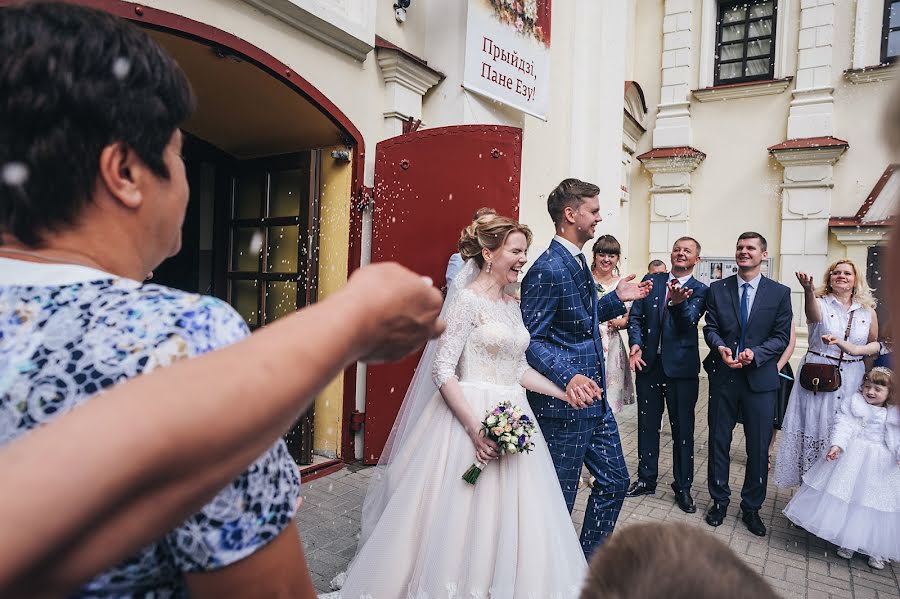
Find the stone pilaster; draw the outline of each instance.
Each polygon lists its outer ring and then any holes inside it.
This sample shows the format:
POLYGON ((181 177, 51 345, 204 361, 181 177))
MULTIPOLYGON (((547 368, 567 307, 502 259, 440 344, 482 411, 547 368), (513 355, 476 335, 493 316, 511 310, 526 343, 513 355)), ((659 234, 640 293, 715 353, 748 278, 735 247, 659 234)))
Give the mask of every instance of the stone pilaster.
POLYGON ((655 149, 638 157, 645 168, 652 173, 652 185, 650 189, 651 212, 650 217, 650 258, 668 261, 675 240, 687 234, 690 215, 691 181, 691 174, 705 158, 705 154, 691 147, 655 149))
POLYGON ((383 113, 385 121, 385 139, 403 134, 403 123, 410 118, 421 119, 423 97, 428 90, 443 79, 443 74, 429 67, 423 60, 414 57, 382 40, 377 39, 377 58, 385 84, 385 103, 383 113))
POLYGON ((835 138, 834 105, 834 64, 835 0, 801 0, 797 71, 787 126, 787 141, 769 148, 770 152, 784 168, 782 188, 782 218, 780 260, 780 279, 791 287, 796 322, 803 324, 803 293, 793 274, 799 270, 819 277, 827 265, 827 257, 833 169, 833 165, 848 148, 847 142, 835 138))
POLYGON ((691 61, 693 33, 693 2, 689 0, 666 0, 663 27, 663 42, 660 102, 653 135, 654 148, 692 146, 690 107, 691 86, 693 67, 691 61))
POLYGON ((806 321, 803 317, 802 290, 792 274, 797 271, 802 271, 819 278, 827 265, 829 223, 833 182, 833 165, 848 148, 847 142, 831 137, 791 140, 768 149, 784 169, 784 178, 782 186, 782 216, 780 270, 782 282, 791 286, 795 320, 801 324, 806 321))

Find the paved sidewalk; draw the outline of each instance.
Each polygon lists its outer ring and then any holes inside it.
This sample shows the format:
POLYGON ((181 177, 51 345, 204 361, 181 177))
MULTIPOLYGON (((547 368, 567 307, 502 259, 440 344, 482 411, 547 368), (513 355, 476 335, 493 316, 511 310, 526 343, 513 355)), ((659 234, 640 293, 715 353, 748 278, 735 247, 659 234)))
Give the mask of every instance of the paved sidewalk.
MULTIPOLYGON (((769 531, 767 537, 759 538, 750 534, 736 516, 738 499, 734 499, 724 524, 714 529, 705 524, 702 514, 710 501, 705 486, 708 455, 707 392, 706 380, 702 378, 696 423, 695 467, 696 473, 694 493, 699 512, 692 515, 684 514, 675 505, 669 485, 671 481, 671 437, 665 415, 661 442, 660 479, 656 495, 626 500, 617 525, 618 531, 634 523, 652 521, 680 521, 695 525, 718 536, 758 571, 785 597, 811 599, 877 599, 900 598, 900 565, 894 563, 882 571, 871 570, 864 557, 856 556, 849 561, 836 556, 836 547, 790 525, 782 511, 792 494, 770 484, 761 515, 769 531)), ((344 570, 355 552, 359 533, 361 505, 372 469, 353 466, 303 486, 304 503, 297 517, 314 583, 320 592, 329 591, 329 581, 337 573, 344 570)), ((618 417, 628 470, 633 474, 637 466, 637 415, 635 406, 628 406, 618 417)), ((731 486, 734 498, 738 497, 744 474, 745 455, 742 428, 737 426, 732 451, 731 486)), ((588 489, 581 489, 572 517, 576 528, 580 531, 588 489)))

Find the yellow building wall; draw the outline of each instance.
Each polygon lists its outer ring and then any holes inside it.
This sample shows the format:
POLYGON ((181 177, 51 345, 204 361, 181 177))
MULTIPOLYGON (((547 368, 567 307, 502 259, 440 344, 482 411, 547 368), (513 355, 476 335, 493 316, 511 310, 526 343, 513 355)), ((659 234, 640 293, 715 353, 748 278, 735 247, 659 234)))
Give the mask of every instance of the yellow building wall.
MULTIPOLYGON (((319 300, 323 300, 346 284, 348 276, 349 242, 350 234, 349 223, 352 189, 352 162, 337 162, 331 155, 331 150, 345 150, 346 146, 337 146, 323 149, 322 155, 320 189, 319 274, 319 300)), ((335 458, 339 451, 342 426, 344 376, 342 372, 316 398, 315 407, 313 448, 315 453, 335 458)))

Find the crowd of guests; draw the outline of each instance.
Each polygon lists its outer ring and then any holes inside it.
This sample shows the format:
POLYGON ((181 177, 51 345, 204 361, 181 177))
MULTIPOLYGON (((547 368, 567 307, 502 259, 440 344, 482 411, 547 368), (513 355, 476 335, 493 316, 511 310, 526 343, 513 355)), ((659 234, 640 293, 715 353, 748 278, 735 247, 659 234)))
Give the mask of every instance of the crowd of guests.
MULTIPOLYGON (((0 10, 0 465, 7 493, 1 494, 0 593, 4 596, 315 596, 294 522, 300 482, 280 436, 335 374, 354 361, 396 360, 442 334, 441 295, 429 282, 395 264, 373 265, 354 273, 344 291, 253 334, 226 303, 142 282, 160 262, 177 252, 188 194, 178 126, 193 112, 194 96, 182 70, 146 33, 105 12, 57 2, 35 2, 0 10)), ((759 510, 765 498, 774 428, 783 429, 774 463, 775 483, 800 488, 784 511, 797 525, 836 544, 843 558, 863 552, 874 569, 900 558, 900 427, 893 374, 886 364, 890 336, 880 332, 871 292, 853 261, 842 260, 828 267, 818 288, 806 273, 799 273, 810 343, 796 378, 787 369, 794 338, 790 290, 759 272, 768 250, 764 235, 747 231, 736 242, 737 275, 705 285, 692 276, 702 248, 696 239, 682 236, 672 247, 670 271, 652 262, 642 284, 618 274, 621 246, 612 235, 596 239, 591 263, 573 267, 596 295, 585 304, 608 315, 596 330, 605 363, 593 379, 576 374, 562 392, 531 376, 529 390, 597 415, 582 435, 582 458, 555 470, 578 474, 597 437, 615 454, 618 434, 610 414, 637 402, 639 466, 627 496, 654 494, 659 479, 660 425, 667 410, 673 437, 673 492, 678 508, 693 514, 694 420, 700 369, 699 323, 709 353, 703 364, 710 378, 707 524, 718 527, 728 515, 731 441, 736 422, 743 423, 748 461, 741 494, 741 520, 754 535, 767 534, 759 510)), ((665 591, 671 597, 769 597, 773 591, 728 548, 695 528, 647 525, 616 533, 593 557, 582 597, 654 596, 639 585, 660 580, 651 571, 680 584, 665 591)), ((597 530, 582 534, 586 558, 610 535, 628 482, 619 447, 612 481, 609 454, 591 473, 608 479, 594 484, 597 530)), ((559 232, 572 225, 559 247, 574 264, 599 219, 599 205, 581 201, 549 208, 559 232)), ((498 245, 480 241, 470 257, 490 276, 493 252, 512 273, 523 263, 504 259, 498 245)), ((533 280, 522 303, 543 306, 539 282, 533 280)), ((574 432, 542 424, 549 439, 565 439, 574 432)), ((570 512, 574 486, 560 477, 561 488, 570 512)), ((540 307, 525 312, 526 325, 539 326, 540 307)), ((496 447, 484 444, 484 459, 496 459, 496 447)), ((528 228, 514 224, 523 240, 530 242, 528 228)))

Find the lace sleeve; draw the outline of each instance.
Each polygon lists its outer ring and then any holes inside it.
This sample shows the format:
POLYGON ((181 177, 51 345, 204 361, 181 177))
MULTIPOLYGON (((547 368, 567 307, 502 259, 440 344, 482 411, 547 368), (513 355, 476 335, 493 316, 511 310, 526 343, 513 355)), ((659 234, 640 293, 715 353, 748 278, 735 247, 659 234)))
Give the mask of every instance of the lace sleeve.
POLYGON ((448 379, 456 377, 456 368, 468 337, 475 326, 475 311, 468 300, 468 292, 464 290, 453 300, 453 304, 449 306, 445 315, 446 329, 438 341, 432 369, 432 378, 438 390, 448 379))

